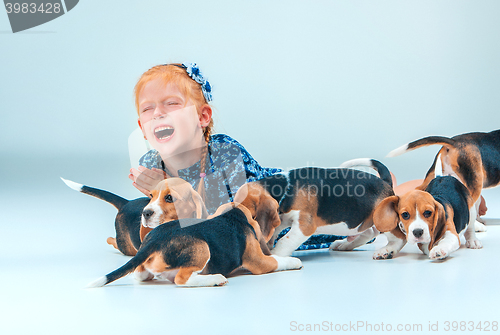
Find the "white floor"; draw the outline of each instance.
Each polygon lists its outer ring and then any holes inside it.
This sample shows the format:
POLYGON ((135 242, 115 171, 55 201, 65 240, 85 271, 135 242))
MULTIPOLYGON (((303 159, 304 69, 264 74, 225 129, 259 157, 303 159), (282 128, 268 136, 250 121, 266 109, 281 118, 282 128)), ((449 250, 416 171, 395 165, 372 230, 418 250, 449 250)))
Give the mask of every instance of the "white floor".
MULTIPOLYGON (((309 328, 319 332, 342 329, 346 332, 367 333, 414 329, 427 334, 430 325, 440 333, 450 333, 454 322, 467 322, 466 327, 482 325, 493 331, 492 322, 500 322, 499 262, 500 248, 500 225, 495 225, 499 220, 491 220, 486 233, 478 234, 485 248, 480 250, 469 250, 463 247, 444 262, 431 262, 415 246, 406 246, 398 257, 385 261, 374 261, 371 257, 374 250, 384 245, 384 236, 379 237, 373 244, 364 246, 352 252, 307 251, 294 254, 303 260, 304 269, 258 276, 242 275, 230 278, 226 287, 206 288, 180 288, 167 282, 137 283, 129 276, 101 289, 85 289, 86 284, 124 264, 129 258, 120 254, 104 241, 114 233, 114 208, 98 200, 70 190, 55 175, 57 171, 39 183, 35 190, 25 183, 20 189, 13 180, 7 181, 0 195, 1 210, 0 252, 0 334, 138 334, 142 333, 187 334, 272 334, 309 333, 309 328)), ((498 217, 500 190, 496 189, 487 196, 491 217, 498 217)), ((107 178, 95 180, 94 186, 106 185, 107 178)), ((62 177, 76 179, 67 172, 62 177)))

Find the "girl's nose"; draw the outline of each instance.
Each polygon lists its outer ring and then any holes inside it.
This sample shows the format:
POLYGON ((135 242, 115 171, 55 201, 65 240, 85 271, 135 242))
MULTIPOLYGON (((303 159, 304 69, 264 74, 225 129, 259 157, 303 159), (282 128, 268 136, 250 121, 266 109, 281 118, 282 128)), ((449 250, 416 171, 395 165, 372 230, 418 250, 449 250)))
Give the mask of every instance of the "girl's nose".
POLYGON ((159 117, 165 115, 166 113, 163 109, 161 105, 157 105, 155 109, 154 110, 153 114, 153 118, 159 117))

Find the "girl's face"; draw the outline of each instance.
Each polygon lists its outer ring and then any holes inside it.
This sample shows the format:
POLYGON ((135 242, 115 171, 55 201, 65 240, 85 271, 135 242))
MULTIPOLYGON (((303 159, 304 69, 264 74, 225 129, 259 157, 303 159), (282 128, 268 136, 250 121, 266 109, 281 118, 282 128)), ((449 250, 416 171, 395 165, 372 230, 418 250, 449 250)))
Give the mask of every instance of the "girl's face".
POLYGON ((207 115, 202 111, 199 116, 196 107, 196 106, 181 93, 176 85, 168 83, 166 84, 160 79, 155 79, 148 82, 139 96, 139 119, 138 121, 144 135, 154 149, 160 152, 162 158, 181 154, 188 151, 204 146, 203 128, 207 126, 211 116, 211 109, 206 123, 207 115))

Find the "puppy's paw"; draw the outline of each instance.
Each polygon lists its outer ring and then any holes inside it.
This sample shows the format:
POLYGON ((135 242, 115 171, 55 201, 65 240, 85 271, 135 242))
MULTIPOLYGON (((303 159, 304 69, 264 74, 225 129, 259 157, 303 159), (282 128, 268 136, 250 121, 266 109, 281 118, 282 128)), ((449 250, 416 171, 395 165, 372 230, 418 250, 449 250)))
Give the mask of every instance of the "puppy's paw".
POLYGON ((108 244, 113 246, 116 249, 118 249, 117 242, 116 243, 116 238, 110 237, 108 237, 106 241, 107 241, 108 244))
POLYGON ((300 259, 299 259, 295 257, 284 257, 273 255, 270 256, 274 258, 275 258, 278 263, 277 269, 274 271, 280 271, 291 270, 300 269, 303 267, 300 259))
POLYGON ((200 275, 196 273, 192 273, 186 282, 179 281, 180 277, 176 276, 176 280, 173 281, 179 286, 188 287, 204 287, 223 286, 227 284, 227 280, 222 274, 200 275))
POLYGON ((148 271, 137 271, 137 269, 134 273, 134 275, 135 279, 142 282, 152 280, 154 277, 154 275, 148 271))
POLYGON ((211 286, 223 286, 227 284, 228 282, 228 280, 223 275, 219 274, 215 274, 211 279, 213 280, 213 285, 211 286))
POLYGON ((300 269, 303 267, 302 263, 300 259, 295 257, 288 257, 288 269, 292 270, 296 269, 300 269))
POLYGON ((330 246, 329 249, 333 251, 352 251, 353 249, 353 244, 344 240, 336 240, 338 241, 334 241, 330 246))
POLYGON ((475 239, 471 239, 466 241, 466 247, 472 249, 481 249, 483 246, 481 242, 481 241, 476 238, 475 239))
POLYGON ((475 227, 474 225, 475 231, 476 232, 486 232, 487 230, 487 228, 485 224, 476 220, 475 223, 475 227))
POLYGON ((394 249, 393 251, 391 248, 384 248, 377 250, 373 255, 373 259, 376 260, 392 259, 396 253, 394 249))
POLYGON ((445 259, 449 254, 447 250, 446 249, 439 246, 434 246, 429 253, 429 258, 433 260, 438 260, 445 259))

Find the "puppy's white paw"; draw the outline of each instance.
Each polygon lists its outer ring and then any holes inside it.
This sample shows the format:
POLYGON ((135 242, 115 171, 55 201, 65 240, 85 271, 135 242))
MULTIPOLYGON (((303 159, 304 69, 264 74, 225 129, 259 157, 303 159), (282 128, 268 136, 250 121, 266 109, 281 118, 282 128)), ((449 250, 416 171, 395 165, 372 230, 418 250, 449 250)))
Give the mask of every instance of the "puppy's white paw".
POLYGON ((212 278, 213 282, 213 285, 211 286, 223 286, 227 284, 228 282, 228 280, 224 276, 220 274, 213 275, 214 277, 212 278))
POLYGON ((376 251, 373 255, 373 259, 375 260, 392 259, 397 252, 397 251, 391 248, 384 247, 376 251))
POLYGON ((467 240, 466 242, 466 246, 467 248, 476 249, 481 249, 483 247, 481 241, 476 238, 475 239, 467 240))
POLYGON ((487 228, 485 224, 480 222, 476 220, 475 223, 475 232, 486 232, 487 230, 487 228))
POLYGON ((134 273, 134 275, 135 279, 142 282, 143 281, 148 281, 153 279, 154 277, 154 275, 148 271, 137 271, 137 269, 134 273))
POLYGON ((299 259, 295 257, 284 257, 273 255, 271 255, 271 257, 275 258, 278 263, 277 269, 274 271, 282 271, 289 270, 300 269, 303 267, 300 259, 299 259))
POLYGON ((288 264, 288 268, 291 269, 300 269, 303 267, 302 263, 300 259, 295 257, 289 257, 288 264))
POLYGON ((447 249, 443 248, 438 245, 432 248, 429 254, 429 258, 433 260, 443 259, 447 258, 449 254, 447 249))
POLYGON ((227 284, 227 280, 224 276, 220 274, 206 275, 200 275, 194 272, 187 281, 183 284, 175 283, 180 286, 191 287, 201 287, 222 286, 227 284))

